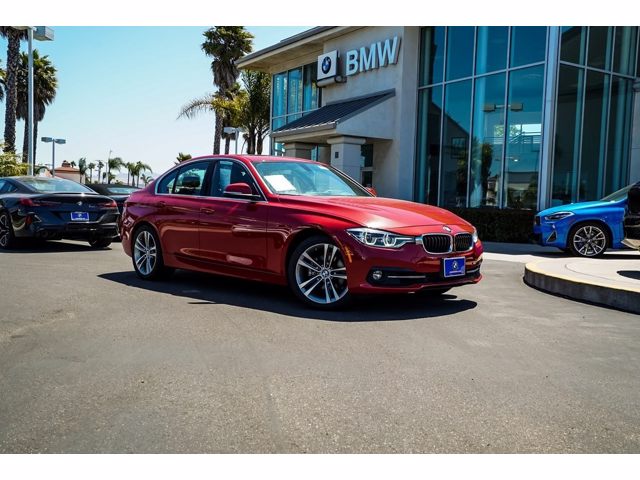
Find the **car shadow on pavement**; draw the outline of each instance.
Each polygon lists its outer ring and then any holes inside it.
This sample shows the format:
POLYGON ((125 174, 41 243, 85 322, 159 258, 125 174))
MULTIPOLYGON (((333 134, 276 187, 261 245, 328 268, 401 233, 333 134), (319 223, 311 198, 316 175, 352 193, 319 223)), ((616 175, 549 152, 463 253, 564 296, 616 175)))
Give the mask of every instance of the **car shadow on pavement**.
POLYGON ((133 271, 106 273, 98 277, 131 287, 193 299, 187 303, 191 305, 224 304, 308 319, 342 322, 364 322, 421 319, 451 315, 475 308, 478 304, 473 301, 459 298, 454 294, 445 294, 438 298, 430 298, 421 294, 405 295, 381 295, 356 298, 350 306, 340 311, 323 311, 307 307, 298 301, 286 287, 200 273, 179 270, 168 280, 155 282, 140 280, 133 271))
MULTIPOLYGON (((10 250, 3 250, 2 253, 11 254, 51 253, 88 252, 96 252, 97 250, 93 248, 87 243, 80 242, 29 240, 24 240, 10 250)), ((109 246, 104 250, 110 250, 109 246)))
POLYGON ((617 271, 617 274, 624 277, 636 280, 640 280, 640 271, 626 270, 619 270, 621 271, 617 271))

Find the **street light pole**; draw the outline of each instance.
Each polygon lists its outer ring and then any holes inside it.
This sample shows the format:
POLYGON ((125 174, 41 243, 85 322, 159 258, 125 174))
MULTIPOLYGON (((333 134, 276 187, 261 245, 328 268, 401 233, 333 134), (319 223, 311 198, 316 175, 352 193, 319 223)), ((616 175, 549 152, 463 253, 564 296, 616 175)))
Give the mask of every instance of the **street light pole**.
POLYGON ((34 128, 34 79, 33 56, 33 39, 44 41, 52 41, 54 38, 54 33, 52 29, 44 26, 33 27, 33 26, 18 26, 12 28, 20 30, 27 30, 28 44, 28 112, 27 119, 28 163, 28 175, 35 175, 35 164, 34 151, 35 139, 33 138, 34 128))
MULTIPOLYGON (((55 177, 55 145, 58 144, 66 144, 66 140, 61 138, 43 137, 42 136, 41 141, 45 143, 52 143, 52 167, 51 171, 52 173, 52 177, 55 177)), ((34 167, 35 169, 35 164, 34 167)))
POLYGON ((33 176, 35 173, 34 142, 33 134, 34 132, 34 82, 33 59, 33 27, 29 27, 28 30, 28 175, 33 176))

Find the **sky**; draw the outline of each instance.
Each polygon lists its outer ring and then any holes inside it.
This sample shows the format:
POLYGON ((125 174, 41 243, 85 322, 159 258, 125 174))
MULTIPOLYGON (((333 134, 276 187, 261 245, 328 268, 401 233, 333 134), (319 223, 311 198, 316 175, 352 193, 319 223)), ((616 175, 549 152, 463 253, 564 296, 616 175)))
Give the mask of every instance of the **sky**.
MULTIPOLYGON (((38 126, 38 138, 45 136, 67 139, 66 145, 56 145, 56 166, 63 160, 73 161, 86 156, 88 163, 106 159, 111 151, 111 157, 120 157, 126 162, 142 161, 150 165, 156 177, 171 166, 180 151, 195 156, 212 153, 214 118, 213 113, 204 113, 193 119, 177 119, 181 107, 190 100, 214 91, 210 66, 211 58, 204 55, 200 47, 206 27, 54 27, 55 39, 51 42, 33 42, 41 55, 48 55, 58 70, 58 91, 54 103, 48 107, 44 119, 38 126)), ((254 38, 254 52, 311 27, 248 27, 254 38)), ((51 163, 51 145, 38 141, 36 157, 37 163, 51 163)), ((18 120, 16 146, 22 152, 24 123, 18 120)), ((6 67, 6 39, 0 39, 1 66, 6 67)), ((0 105, 0 138, 4 130, 4 101, 0 105)), ((21 48, 26 52, 27 46, 24 41, 21 48)))

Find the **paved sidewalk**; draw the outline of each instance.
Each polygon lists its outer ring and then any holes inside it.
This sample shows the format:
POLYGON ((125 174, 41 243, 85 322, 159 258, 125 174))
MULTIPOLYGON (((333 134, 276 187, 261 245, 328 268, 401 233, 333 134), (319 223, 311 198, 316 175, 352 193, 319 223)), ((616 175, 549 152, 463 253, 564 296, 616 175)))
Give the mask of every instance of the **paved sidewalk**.
POLYGON ((490 259, 524 263, 524 282, 533 287, 576 300, 594 303, 640 314, 640 252, 628 251, 609 251, 600 259, 587 259, 568 256, 557 249, 525 244, 501 244, 488 242, 485 246, 486 257, 490 259))

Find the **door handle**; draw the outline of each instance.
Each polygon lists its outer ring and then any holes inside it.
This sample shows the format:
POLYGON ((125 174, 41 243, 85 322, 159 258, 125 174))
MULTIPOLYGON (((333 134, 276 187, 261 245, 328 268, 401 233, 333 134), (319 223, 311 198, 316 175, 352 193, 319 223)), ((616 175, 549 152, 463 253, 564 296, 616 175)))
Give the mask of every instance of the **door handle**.
POLYGON ((200 209, 200 212, 204 214, 211 215, 215 213, 215 210, 208 208, 204 207, 200 209))

